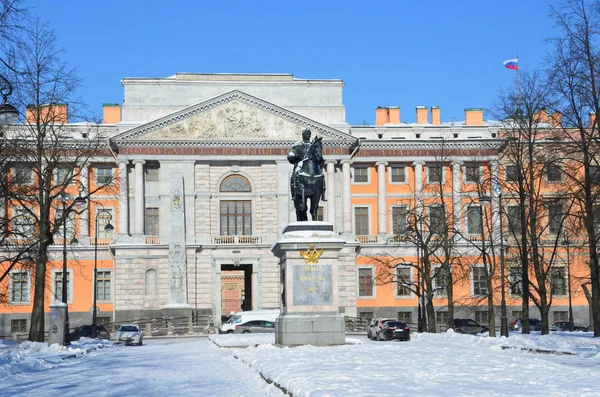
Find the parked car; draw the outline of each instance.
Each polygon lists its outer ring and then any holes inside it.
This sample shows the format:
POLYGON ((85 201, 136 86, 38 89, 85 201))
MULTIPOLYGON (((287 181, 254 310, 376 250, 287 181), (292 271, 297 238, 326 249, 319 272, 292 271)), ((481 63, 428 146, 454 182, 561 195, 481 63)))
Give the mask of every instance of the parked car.
POLYGON ((240 325, 236 325, 234 332, 235 334, 244 333, 242 334, 251 333, 271 333, 275 332, 275 325, 272 321, 258 320, 252 320, 240 325))
POLYGON ((456 333, 473 334, 477 334, 489 331, 489 328, 476 322, 475 320, 471 319, 460 319, 454 318, 454 330, 456 333))
POLYGON ((387 321, 396 321, 396 319, 394 318, 375 318, 373 319, 372 319, 367 328, 367 335, 369 339, 375 339, 387 321))
MULTIPOLYGON (((541 320, 537 319, 529 319, 530 329, 532 331, 541 331, 542 327, 542 325, 541 320)), ((521 330, 522 328, 522 318, 518 318, 513 324, 513 329, 516 330, 521 330)))
MULTIPOLYGON (((569 331, 569 322, 567 321, 561 321, 559 322, 554 322, 550 327, 550 331, 569 331)), ((574 331, 581 331, 585 332, 589 331, 589 326, 585 326, 576 324, 574 324, 574 331)))
POLYGON ((117 332, 116 343, 122 343, 126 345, 136 345, 141 346, 143 343, 143 333, 139 326, 135 324, 130 324, 126 325, 121 325, 117 332))
MULTIPOLYGON (((68 334, 68 341, 71 342, 76 341, 83 337, 91 338, 92 334, 92 325, 85 325, 77 327, 73 332, 68 334)), ((96 335, 97 339, 110 339, 110 334, 107 328, 103 325, 96 325, 96 335)))
POLYGON ((275 322, 280 313, 279 309, 263 309, 265 310, 245 311, 239 312, 234 314, 227 322, 222 324, 218 329, 219 334, 227 334, 234 333, 237 325, 243 324, 249 321, 257 320, 261 320, 266 321, 275 322))
POLYGON ((375 340, 390 340, 397 339, 406 341, 410 341, 410 329, 405 322, 397 321, 387 321, 377 335, 375 340))

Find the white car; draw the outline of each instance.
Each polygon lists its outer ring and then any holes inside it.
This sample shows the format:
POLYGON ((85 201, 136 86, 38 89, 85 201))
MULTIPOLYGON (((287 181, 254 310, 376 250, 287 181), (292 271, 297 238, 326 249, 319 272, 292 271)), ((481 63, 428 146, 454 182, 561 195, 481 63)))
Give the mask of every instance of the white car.
POLYGON ((127 325, 121 325, 117 331, 116 340, 117 343, 122 343, 126 345, 130 345, 129 344, 141 346, 143 342, 143 333, 138 325, 134 324, 127 325))

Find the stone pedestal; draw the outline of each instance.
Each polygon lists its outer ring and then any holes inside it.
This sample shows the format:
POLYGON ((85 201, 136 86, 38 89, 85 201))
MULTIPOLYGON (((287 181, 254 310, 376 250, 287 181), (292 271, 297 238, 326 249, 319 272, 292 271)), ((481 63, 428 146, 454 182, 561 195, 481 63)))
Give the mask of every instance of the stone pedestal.
POLYGON ((308 344, 315 345, 337 345, 345 343, 345 328, 344 317, 339 312, 339 293, 338 253, 344 246, 345 241, 333 232, 333 224, 326 222, 295 222, 285 228, 282 235, 270 250, 280 259, 282 291, 281 313, 276 322, 276 344, 291 346, 308 344))
POLYGON ((64 331, 65 321, 65 317, 67 305, 62 302, 55 302, 49 305, 50 311, 49 322, 48 345, 55 344, 63 345, 65 335, 64 331))

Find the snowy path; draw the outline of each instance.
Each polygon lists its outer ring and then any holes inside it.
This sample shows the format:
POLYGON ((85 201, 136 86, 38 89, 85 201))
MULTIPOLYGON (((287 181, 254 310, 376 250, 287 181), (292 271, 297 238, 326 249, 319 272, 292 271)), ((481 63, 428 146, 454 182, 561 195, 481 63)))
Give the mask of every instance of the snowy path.
POLYGON ((144 346, 117 347, 96 352, 80 358, 66 360, 53 368, 11 376, 0 380, 0 396, 132 396, 136 395, 147 396, 283 396, 280 390, 266 383, 256 372, 240 361, 232 358, 231 349, 219 349, 211 342, 204 338, 193 340, 164 340, 146 341, 144 346))

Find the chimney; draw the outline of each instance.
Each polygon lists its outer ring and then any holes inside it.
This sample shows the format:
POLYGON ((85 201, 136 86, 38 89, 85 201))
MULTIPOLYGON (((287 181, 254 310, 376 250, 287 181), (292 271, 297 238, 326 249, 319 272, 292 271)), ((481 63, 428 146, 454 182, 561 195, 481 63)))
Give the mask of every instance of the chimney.
POLYGON ((428 111, 427 106, 416 106, 416 123, 419 124, 428 124, 428 111))
POLYGON ((33 105, 28 105, 26 109, 26 123, 31 124, 36 124, 39 115, 39 120, 40 124, 64 124, 68 123, 68 104, 51 104, 49 105, 43 105, 38 109, 33 105))
POLYGON ((473 126, 477 125, 479 126, 483 125, 483 110, 480 108, 466 108, 465 111, 465 125, 469 126, 473 126))
POLYGON ((589 112, 589 125, 590 127, 594 127, 596 123, 596 116, 595 112, 589 112))
POLYGON ((389 117, 389 123, 392 124, 400 124, 400 108, 396 106, 389 107, 389 113, 388 111, 389 117))
POLYGON ((389 123, 389 109, 384 107, 377 107, 376 112, 376 117, 375 124, 376 126, 380 126, 389 123))
POLYGON ((121 120, 121 106, 116 103, 103 103, 102 108, 103 106, 103 124, 118 124, 121 120))
POLYGON ((441 123, 440 108, 437 106, 432 106, 431 108, 431 112, 432 124, 435 125, 441 125, 441 123))
POLYGON ((562 118, 562 114, 559 112, 554 112, 550 117, 551 123, 553 127, 559 127, 561 126, 562 118))

